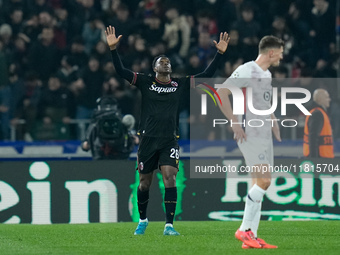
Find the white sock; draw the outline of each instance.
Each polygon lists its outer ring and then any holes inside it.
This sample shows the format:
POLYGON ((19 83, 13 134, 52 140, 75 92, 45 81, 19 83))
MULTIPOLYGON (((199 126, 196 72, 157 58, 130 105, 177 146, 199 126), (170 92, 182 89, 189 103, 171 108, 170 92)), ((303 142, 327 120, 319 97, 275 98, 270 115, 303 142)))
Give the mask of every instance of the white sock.
POLYGON ((169 227, 173 227, 173 224, 169 223, 167 223, 166 225, 165 223, 165 228, 169 226, 169 227))
POLYGON ((146 219, 141 220, 143 219, 139 219, 139 222, 148 222, 148 221, 147 217, 146 219))
POLYGON ((254 235, 257 239, 257 232, 259 225, 261 216, 261 212, 262 202, 261 202, 257 212, 256 213, 254 217, 254 219, 252 223, 253 223, 251 229, 254 234, 254 235))
POLYGON ((265 191, 256 184, 254 184, 252 188, 249 190, 246 201, 245 207, 242 224, 241 223, 240 229, 241 231, 245 231, 252 228, 254 219, 256 214, 261 208, 261 204, 265 191))

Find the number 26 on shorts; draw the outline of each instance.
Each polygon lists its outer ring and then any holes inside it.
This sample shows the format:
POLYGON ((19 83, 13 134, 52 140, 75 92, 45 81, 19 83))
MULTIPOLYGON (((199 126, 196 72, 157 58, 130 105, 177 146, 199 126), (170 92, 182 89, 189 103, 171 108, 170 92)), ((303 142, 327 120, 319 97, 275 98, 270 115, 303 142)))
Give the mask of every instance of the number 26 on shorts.
POLYGON ((170 158, 180 159, 179 158, 179 150, 175 148, 171 148, 170 151, 170 158))

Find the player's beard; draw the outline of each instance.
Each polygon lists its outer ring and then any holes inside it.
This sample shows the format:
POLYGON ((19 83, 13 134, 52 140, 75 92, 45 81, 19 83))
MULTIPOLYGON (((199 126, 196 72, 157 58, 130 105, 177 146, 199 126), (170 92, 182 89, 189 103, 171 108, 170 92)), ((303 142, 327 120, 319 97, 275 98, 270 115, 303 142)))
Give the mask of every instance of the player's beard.
POLYGON ((172 71, 171 70, 171 69, 166 70, 164 69, 160 71, 157 72, 160 74, 166 76, 166 75, 170 75, 172 71))

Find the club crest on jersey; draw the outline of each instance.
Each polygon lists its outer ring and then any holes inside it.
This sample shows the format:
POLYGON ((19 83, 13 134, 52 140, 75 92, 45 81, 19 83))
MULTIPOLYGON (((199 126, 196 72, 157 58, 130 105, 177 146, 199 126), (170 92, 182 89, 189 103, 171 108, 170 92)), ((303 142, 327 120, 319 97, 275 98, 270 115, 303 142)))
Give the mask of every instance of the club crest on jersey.
POLYGON ((140 162, 138 166, 138 170, 141 171, 143 171, 144 167, 144 166, 143 162, 140 162))
POLYGON ((260 160, 264 160, 265 159, 265 155, 261 153, 261 154, 258 155, 258 156, 260 160))
POLYGON ((239 74, 236 70, 232 75, 233 78, 239 78, 239 74))
POLYGON ((264 94, 264 100, 266 101, 270 101, 271 97, 271 96, 270 92, 266 91, 264 94))
POLYGON ((178 87, 178 83, 174 81, 171 81, 171 85, 175 87, 178 87))

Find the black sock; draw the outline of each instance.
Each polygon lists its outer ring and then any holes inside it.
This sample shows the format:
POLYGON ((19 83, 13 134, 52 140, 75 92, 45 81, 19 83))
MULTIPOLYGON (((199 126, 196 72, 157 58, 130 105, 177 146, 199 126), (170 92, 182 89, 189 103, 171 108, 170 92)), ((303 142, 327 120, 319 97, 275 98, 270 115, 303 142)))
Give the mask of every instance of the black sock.
POLYGON ((170 188, 165 188, 165 192, 164 201, 166 213, 166 223, 170 223, 173 224, 174 217, 176 208, 177 200, 177 187, 174 187, 170 188))
POLYGON ((149 199, 149 190, 143 191, 139 190, 139 188, 138 187, 137 194, 138 208, 140 216, 140 219, 144 220, 145 218, 146 220, 146 211, 149 199))

